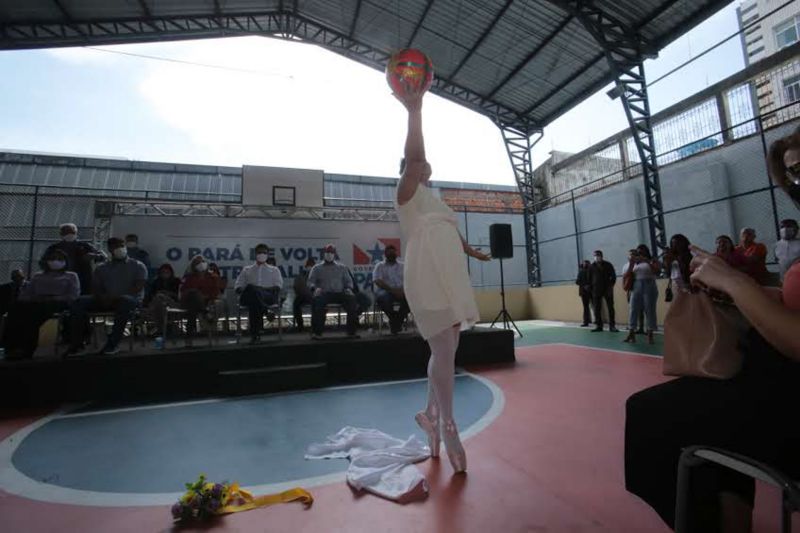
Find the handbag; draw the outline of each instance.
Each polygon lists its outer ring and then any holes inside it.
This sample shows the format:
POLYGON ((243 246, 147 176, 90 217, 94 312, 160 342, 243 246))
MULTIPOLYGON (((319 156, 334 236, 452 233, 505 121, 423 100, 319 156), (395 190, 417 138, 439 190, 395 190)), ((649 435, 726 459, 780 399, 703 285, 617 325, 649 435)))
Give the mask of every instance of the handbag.
POLYGON ((633 262, 631 262, 627 271, 623 275, 622 286, 624 291, 628 292, 632 291, 634 286, 635 276, 633 270, 633 266, 634 268, 633 262))
POLYGON ((672 288, 672 280, 670 279, 667 287, 665 290, 665 302, 670 303, 668 302, 672 302, 674 298, 674 294, 672 288))
POLYGON ((666 315, 664 326, 664 337, 663 374, 673 376, 693 376, 720 379, 728 379, 733 377, 741 370, 743 359, 742 353, 739 348, 739 341, 750 328, 749 323, 734 306, 715 302, 704 292, 695 293, 679 290, 666 315))

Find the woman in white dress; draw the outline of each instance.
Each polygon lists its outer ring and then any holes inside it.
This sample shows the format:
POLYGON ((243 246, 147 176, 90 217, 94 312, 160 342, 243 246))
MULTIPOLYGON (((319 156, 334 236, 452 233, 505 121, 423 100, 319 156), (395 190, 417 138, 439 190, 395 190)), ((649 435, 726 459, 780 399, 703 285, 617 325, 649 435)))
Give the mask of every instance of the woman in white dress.
POLYGON ((426 409, 416 414, 416 421, 427 434, 432 457, 438 457, 440 441, 443 437, 450 461, 456 473, 466 471, 466 457, 453 417, 454 362, 461 329, 469 329, 480 319, 463 254, 488 262, 490 256, 470 247, 458 232, 456 214, 430 191, 428 184, 432 171, 426 159, 421 124, 421 107, 424 93, 410 89, 403 95, 395 95, 408 110, 408 131, 405 146, 405 156, 401 163, 401 178, 396 192, 397 213, 406 244, 404 270, 405 295, 419 330, 430 346, 431 354, 428 366, 428 397, 426 409))

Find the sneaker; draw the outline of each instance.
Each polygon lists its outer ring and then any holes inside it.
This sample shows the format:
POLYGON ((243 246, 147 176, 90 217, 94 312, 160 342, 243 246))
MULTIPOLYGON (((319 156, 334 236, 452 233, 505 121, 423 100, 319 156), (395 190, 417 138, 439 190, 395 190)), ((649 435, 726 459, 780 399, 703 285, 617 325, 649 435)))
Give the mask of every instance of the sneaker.
POLYGON ((580 327, 588 327, 591 325, 588 323, 584 323, 583 325, 582 323, 580 327))
POLYGON ((619 332, 619 330, 615 327, 613 326, 609 328, 609 331, 612 332, 619 332))
POLYGON ((601 327, 596 327, 593 329, 589 331, 594 332, 602 332, 603 330, 603 328, 601 327))

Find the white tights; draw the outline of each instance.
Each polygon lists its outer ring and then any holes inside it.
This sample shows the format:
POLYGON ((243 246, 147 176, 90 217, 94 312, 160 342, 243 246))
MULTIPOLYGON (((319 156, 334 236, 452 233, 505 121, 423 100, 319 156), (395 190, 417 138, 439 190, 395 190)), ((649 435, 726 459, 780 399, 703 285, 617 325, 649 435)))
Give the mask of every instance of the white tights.
POLYGON ((428 368, 428 400, 425 412, 429 419, 435 423, 440 417, 445 423, 453 419, 454 364, 456 351, 458 347, 460 335, 460 326, 454 326, 443 331, 427 340, 431 350, 428 368))

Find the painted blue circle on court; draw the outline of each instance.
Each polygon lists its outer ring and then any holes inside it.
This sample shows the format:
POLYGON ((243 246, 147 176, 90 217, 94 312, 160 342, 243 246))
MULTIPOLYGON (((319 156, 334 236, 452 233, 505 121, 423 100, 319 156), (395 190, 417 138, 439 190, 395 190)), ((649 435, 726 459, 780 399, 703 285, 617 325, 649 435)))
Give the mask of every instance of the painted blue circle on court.
MULTIPOLYGON (((424 435, 413 421, 413 414, 423 406, 427 395, 427 382, 413 381, 258 397, 238 398, 182 405, 150 406, 128 410, 85 412, 54 418, 30 433, 17 447, 12 457, 14 467, 29 478, 45 483, 75 489, 103 492, 134 493, 166 493, 182 491, 185 482, 194 480, 200 472, 217 481, 237 481, 246 486, 280 483, 346 471, 348 464, 345 460, 314 461, 304 460, 304 453, 309 443, 320 442, 346 425, 378 429, 399 438, 405 438, 414 433, 424 440, 424 435)), ((457 424, 464 430, 476 422, 492 408, 493 394, 487 385, 470 375, 458 375, 454 395, 457 424)))

